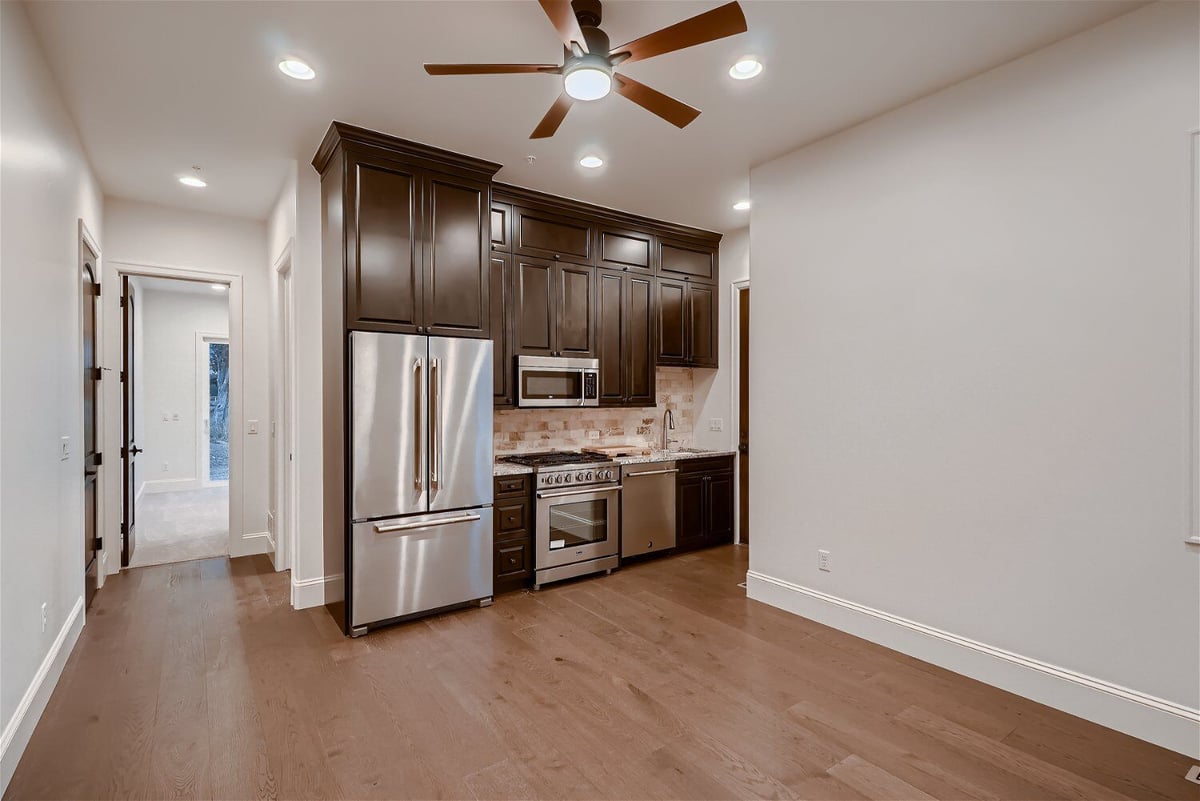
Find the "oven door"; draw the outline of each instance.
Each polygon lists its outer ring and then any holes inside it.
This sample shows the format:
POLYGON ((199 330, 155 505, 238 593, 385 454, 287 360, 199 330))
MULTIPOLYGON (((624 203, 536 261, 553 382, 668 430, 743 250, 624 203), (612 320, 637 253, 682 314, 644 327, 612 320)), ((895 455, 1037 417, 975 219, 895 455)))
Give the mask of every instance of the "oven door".
POLYGON ((535 564, 538 570, 618 554, 618 516, 620 485, 610 485, 603 487, 537 491, 536 545, 535 564))
POLYGON ((584 370, 579 368, 523 366, 518 370, 518 407, 574 407, 583 405, 584 393, 584 370))

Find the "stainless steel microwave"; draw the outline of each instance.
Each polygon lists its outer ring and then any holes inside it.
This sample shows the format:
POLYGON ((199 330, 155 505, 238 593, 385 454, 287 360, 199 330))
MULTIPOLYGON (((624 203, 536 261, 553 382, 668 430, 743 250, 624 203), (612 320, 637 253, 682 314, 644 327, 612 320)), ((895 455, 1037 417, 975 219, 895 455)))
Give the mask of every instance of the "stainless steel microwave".
POLYGON ((522 407, 586 407, 599 405, 598 378, 600 360, 562 357, 517 356, 517 406, 522 407))

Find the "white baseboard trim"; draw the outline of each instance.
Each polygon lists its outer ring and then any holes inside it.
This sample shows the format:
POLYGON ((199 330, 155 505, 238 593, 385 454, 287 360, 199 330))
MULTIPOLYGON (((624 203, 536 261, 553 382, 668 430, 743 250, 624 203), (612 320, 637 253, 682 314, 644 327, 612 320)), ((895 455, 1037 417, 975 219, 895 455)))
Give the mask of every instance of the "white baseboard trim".
POLYGON ((177 478, 175 479, 149 479, 143 482, 138 494, 145 493, 153 494, 158 493, 193 490, 202 488, 202 482, 195 478, 177 478))
POLYGON ((68 658, 80 634, 84 623, 83 599, 80 595, 21 699, 11 718, 6 724, 0 737, 0 796, 5 792, 23 753, 57 683, 68 658))
POLYGON ((269 532, 263 531, 261 532, 248 533, 239 538, 232 538, 230 544, 230 558, 235 558, 270 553, 274 548, 274 544, 269 532))
POLYGON ((292 604, 294 609, 302 609, 325 605, 327 597, 336 598, 344 597, 344 576, 339 574, 329 576, 305 579, 292 578, 292 604))
POLYGON ((747 572, 747 593, 749 597, 1044 704, 1194 758, 1200 758, 1200 711, 1055 665, 1015 653, 751 570, 747 572))

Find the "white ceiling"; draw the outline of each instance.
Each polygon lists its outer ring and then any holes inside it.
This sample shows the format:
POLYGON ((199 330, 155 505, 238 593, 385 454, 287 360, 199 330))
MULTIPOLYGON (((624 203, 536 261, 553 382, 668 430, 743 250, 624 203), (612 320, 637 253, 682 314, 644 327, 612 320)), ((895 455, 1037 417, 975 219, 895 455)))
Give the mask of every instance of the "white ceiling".
MULTIPOLYGON (((559 92, 558 76, 429 77, 420 69, 423 62, 560 62, 562 45, 534 0, 483 2, 30 2, 33 22, 106 194, 157 203, 264 219, 293 158, 307 165, 331 119, 337 119, 496 161, 501 180, 665 219, 727 232, 747 223, 746 213, 731 210, 732 201, 747 195, 749 167, 1135 8, 1142 3, 1105 0, 987 0, 947 2, 743 2, 749 33, 627 66, 628 75, 704 110, 698 120, 682 132, 617 95, 573 107, 554 139, 531 141, 527 137, 559 92), (280 75, 275 64, 285 53, 303 57, 317 70, 318 78, 305 84, 280 75), (757 79, 739 83, 726 76, 729 65, 745 53, 759 56, 767 68, 757 79), (191 191, 175 181, 195 164, 201 166, 209 188, 191 191), (608 162, 597 172, 578 167, 578 157, 596 151, 608 162)), ((616 45, 721 4, 716 2, 608 2, 602 26, 616 45)))

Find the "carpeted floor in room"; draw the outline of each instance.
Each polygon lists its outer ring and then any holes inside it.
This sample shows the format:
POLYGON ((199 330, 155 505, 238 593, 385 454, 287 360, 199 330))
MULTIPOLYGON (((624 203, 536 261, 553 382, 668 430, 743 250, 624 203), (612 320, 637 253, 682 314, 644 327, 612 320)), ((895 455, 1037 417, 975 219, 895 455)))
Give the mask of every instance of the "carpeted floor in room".
POLYGON ((221 486, 195 490, 153 493, 144 493, 137 503, 135 542, 130 567, 137 567, 221 556, 228 553, 228 486, 221 486))

